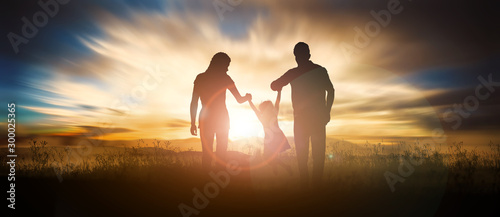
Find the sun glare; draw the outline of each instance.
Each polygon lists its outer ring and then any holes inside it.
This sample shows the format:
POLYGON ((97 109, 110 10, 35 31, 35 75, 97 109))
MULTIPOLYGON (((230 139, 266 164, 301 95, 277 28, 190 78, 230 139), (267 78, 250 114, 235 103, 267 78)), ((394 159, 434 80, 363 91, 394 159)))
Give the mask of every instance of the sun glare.
POLYGON ((229 137, 231 140, 235 140, 253 137, 263 137, 263 128, 254 112, 249 108, 244 108, 238 107, 240 108, 228 108, 230 117, 230 126, 229 137))

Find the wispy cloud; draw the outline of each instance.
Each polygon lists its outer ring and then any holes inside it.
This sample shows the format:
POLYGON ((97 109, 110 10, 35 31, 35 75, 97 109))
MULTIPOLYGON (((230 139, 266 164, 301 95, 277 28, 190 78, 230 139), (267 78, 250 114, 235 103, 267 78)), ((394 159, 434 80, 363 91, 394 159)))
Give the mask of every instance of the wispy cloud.
MULTIPOLYGON (((45 104, 38 106, 25 106, 28 110, 47 115, 53 124, 83 131, 90 127, 99 127, 101 122, 110 122, 118 129, 105 136, 115 139, 148 138, 162 137, 179 138, 189 137, 189 106, 194 77, 206 69, 213 54, 220 51, 227 52, 232 59, 229 73, 242 93, 251 92, 255 102, 274 99, 277 95, 269 89, 269 84, 290 68, 295 66, 292 48, 299 40, 310 44, 313 61, 327 68, 336 90, 336 97, 328 132, 333 135, 401 135, 428 136, 433 128, 441 127, 436 108, 454 103, 448 96, 453 95, 454 90, 443 88, 425 89, 409 80, 405 80, 409 74, 417 74, 419 70, 434 66, 443 52, 436 52, 435 44, 442 41, 430 42, 408 34, 410 28, 400 24, 416 17, 409 4, 403 15, 393 18, 393 22, 352 62, 347 62, 339 46, 339 42, 352 40, 354 36, 353 27, 363 25, 371 19, 369 11, 383 8, 380 3, 353 4, 341 1, 245 1, 233 11, 225 19, 230 19, 240 13, 246 14, 233 22, 242 23, 243 29, 235 29, 220 21, 212 5, 205 2, 195 6, 190 3, 181 3, 183 10, 166 4, 164 10, 127 10, 127 18, 104 10, 97 12, 96 21, 99 34, 79 34, 75 36, 89 54, 78 56, 61 57, 50 62, 47 67, 52 76, 42 79, 28 81, 28 87, 42 91, 32 95, 45 104)), ((238 105, 229 93, 227 103, 230 110, 232 135, 241 135, 248 132, 241 127, 242 123, 254 127, 256 135, 260 125, 248 105, 238 105)), ((283 93, 280 122, 287 135, 293 135, 290 90, 287 86, 283 93)), ((461 57, 444 59, 441 65, 456 64, 461 57)), ((439 51, 448 49, 452 45, 444 43, 439 51)), ((475 56, 482 54, 477 49, 472 49, 475 56)))

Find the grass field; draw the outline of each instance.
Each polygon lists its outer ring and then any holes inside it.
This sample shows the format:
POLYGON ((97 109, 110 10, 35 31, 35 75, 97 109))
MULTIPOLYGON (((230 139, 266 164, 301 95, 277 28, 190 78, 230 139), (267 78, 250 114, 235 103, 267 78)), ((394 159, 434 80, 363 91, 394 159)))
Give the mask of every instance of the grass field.
MULTIPOLYGON (((196 211, 192 216, 247 216, 357 216, 361 215, 404 216, 454 216, 483 211, 492 214, 498 211, 500 183, 500 145, 491 143, 487 151, 468 149, 461 143, 433 146, 426 144, 401 142, 390 146, 369 143, 358 145, 341 142, 328 144, 327 148, 323 188, 319 190, 303 190, 298 188, 298 174, 294 150, 281 154, 280 159, 293 168, 292 176, 280 168, 275 174, 270 167, 260 164, 263 160, 258 152, 246 153, 230 151, 228 158, 239 165, 242 170, 238 175, 230 175, 227 186, 218 185, 217 189, 212 188, 213 198, 207 197, 208 203, 204 208, 196 208, 193 200, 196 196, 195 188, 203 193, 206 186, 217 181, 201 170, 201 153, 193 151, 181 151, 168 141, 154 140, 151 145, 141 139, 133 147, 102 147, 84 148, 54 147, 46 142, 32 139, 28 148, 17 149, 18 157, 16 165, 17 209, 35 211, 41 215, 80 216, 182 216, 179 205, 184 204, 196 211)), ((3 172, 9 169, 7 164, 2 164, 2 176, 7 176, 3 172)), ((2 158, 6 157, 6 150, 2 150, 2 158)))

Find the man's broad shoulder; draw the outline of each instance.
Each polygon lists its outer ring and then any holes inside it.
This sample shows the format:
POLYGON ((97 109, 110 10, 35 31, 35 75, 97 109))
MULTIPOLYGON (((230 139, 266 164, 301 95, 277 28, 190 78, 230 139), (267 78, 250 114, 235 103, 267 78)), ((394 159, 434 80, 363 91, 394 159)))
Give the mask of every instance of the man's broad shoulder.
POLYGON ((317 65, 319 66, 318 69, 321 73, 329 74, 328 73, 328 72, 326 68, 322 66, 317 65))
POLYGON ((326 68, 318 64, 314 63, 313 62, 314 68, 313 66, 313 70, 325 71, 326 72, 327 71, 326 68))

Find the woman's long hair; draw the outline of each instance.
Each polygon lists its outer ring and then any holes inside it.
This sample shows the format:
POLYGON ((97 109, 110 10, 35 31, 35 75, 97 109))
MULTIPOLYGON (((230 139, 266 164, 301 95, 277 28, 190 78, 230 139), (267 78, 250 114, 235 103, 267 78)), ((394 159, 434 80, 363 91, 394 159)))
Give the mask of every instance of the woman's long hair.
POLYGON ((219 71, 224 67, 227 67, 231 61, 230 57, 225 53, 223 52, 217 52, 212 58, 208 67, 206 71, 207 73, 211 73, 219 71))

